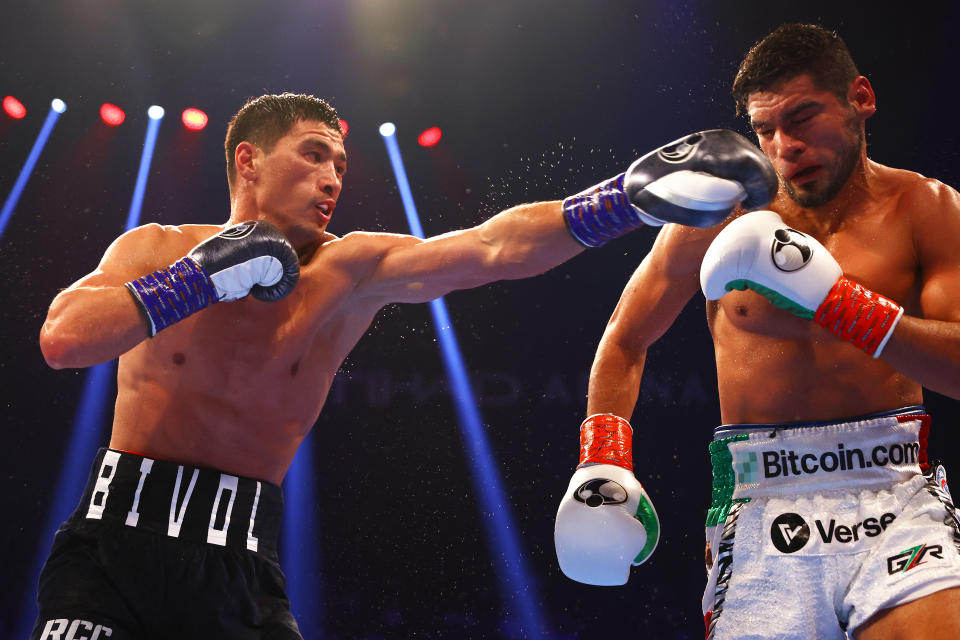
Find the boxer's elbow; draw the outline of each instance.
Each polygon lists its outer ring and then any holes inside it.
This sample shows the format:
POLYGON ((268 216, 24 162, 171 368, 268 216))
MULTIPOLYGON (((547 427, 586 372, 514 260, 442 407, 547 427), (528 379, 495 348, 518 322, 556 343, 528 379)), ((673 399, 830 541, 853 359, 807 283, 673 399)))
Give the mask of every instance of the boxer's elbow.
POLYGON ((62 339, 58 332, 53 329, 49 321, 44 323, 41 329, 39 339, 39 344, 45 361, 47 365, 54 369, 62 369, 67 367, 67 359, 69 356, 69 345, 67 340, 62 339))
POLYGON ((39 339, 40 348, 47 365, 54 369, 75 368, 87 365, 79 364, 83 359, 84 344, 75 333, 65 329, 61 323, 48 318, 41 329, 39 339))

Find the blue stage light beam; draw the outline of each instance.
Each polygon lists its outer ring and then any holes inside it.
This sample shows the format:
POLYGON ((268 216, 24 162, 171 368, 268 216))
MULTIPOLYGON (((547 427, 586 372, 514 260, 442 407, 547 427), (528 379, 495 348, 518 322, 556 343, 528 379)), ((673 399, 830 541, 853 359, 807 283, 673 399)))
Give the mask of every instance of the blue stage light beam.
MULTIPOLYGON (((509 613, 514 614, 522 627, 521 635, 525 637, 545 637, 549 633, 538 603, 535 584, 516 533, 518 529, 491 450, 482 423, 476 400, 443 298, 437 298, 430 302, 434 326, 443 357, 446 373, 450 381, 460 429, 471 465, 471 478, 481 506, 491 558, 495 561, 504 609, 509 613)), ((412 234, 420 238, 424 236, 396 138, 396 127, 391 123, 384 123, 380 128, 396 178, 407 220, 412 234)))
MULTIPOLYGON (((89 469, 103 436, 109 392, 115 377, 115 360, 96 365, 87 371, 80 402, 74 420, 70 441, 66 449, 60 475, 57 482, 53 502, 42 530, 30 585, 25 590, 25 600, 20 610, 22 614, 16 637, 25 638, 29 636, 37 614, 36 603, 36 587, 42 566, 49 552, 53 537, 60 524, 67 519, 77 505, 85 485, 89 469)), ((144 195, 158 130, 163 114, 162 107, 154 106, 148 111, 149 121, 137 179, 125 229, 128 231, 139 225, 144 195)))
POLYGON ((164 109, 156 104, 148 108, 148 124, 143 151, 141 157, 138 174, 126 224, 126 230, 130 230, 139 225, 143 201, 154 149, 160 125, 164 116, 164 109))
POLYGON ((318 524, 318 505, 314 453, 311 433, 300 445, 283 484, 285 509, 281 556, 282 567, 287 579, 287 591, 291 604, 291 609, 305 638, 324 638, 323 599, 322 578, 320 570, 318 524))
POLYGON ((54 99, 41 129, 13 187, 0 210, 0 240, 3 235, 6 227, 41 154, 44 147, 59 117, 66 109, 66 104, 60 99, 54 99))

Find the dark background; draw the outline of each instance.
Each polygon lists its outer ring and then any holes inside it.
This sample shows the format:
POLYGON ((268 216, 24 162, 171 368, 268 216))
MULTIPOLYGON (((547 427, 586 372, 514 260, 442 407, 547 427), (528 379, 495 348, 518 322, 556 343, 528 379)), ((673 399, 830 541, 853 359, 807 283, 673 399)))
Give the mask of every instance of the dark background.
MULTIPOLYGON (((12 637, 22 615, 38 549, 50 543, 44 527, 84 378, 83 371, 47 369, 35 339, 56 291, 91 270, 125 223, 151 103, 166 107, 146 194, 142 222, 221 222, 229 212, 221 143, 226 122, 249 96, 292 89, 329 98, 351 126, 346 145, 351 169, 330 231, 408 229, 378 126, 393 120, 427 236, 471 225, 515 203, 564 197, 623 170, 634 157, 691 131, 722 126, 748 132, 728 96, 732 78, 745 49, 783 21, 817 22, 839 31, 877 92, 879 111, 867 125, 870 157, 958 185, 956 8, 947 3, 921 3, 898 11, 856 10, 845 3, 680 2, 363 0, 267 2, 108 1, 20 3, 5 8, 0 31, 0 93, 16 95, 30 111, 23 121, 0 114, 0 197, 9 193, 54 96, 68 103, 0 243, 0 430, 0 549, 0 637, 12 637), (190 105, 210 114, 210 125, 200 133, 186 132, 178 113, 190 105), (126 108, 127 123, 110 130, 97 117, 102 102, 126 108), (443 142, 429 150, 416 145, 416 135, 430 125, 443 127, 443 142)), ((651 246, 656 231, 645 229, 581 256, 540 277, 451 294, 446 298, 534 580, 531 589, 553 637, 605 638, 617 634, 656 638, 702 638, 702 525, 709 496, 708 439, 719 418, 713 361, 702 298, 696 298, 667 335, 652 348, 636 415, 635 466, 662 516, 663 536, 658 552, 621 588, 591 588, 566 579, 556 566, 552 532, 555 511, 577 459, 577 429, 585 408, 586 375, 605 323, 629 275, 651 246)), ((303 630, 306 638, 527 637, 497 587, 497 552, 488 548, 427 305, 386 307, 346 362, 310 441, 316 456, 318 603, 293 602, 317 624, 303 630)), ((959 403, 930 393, 933 453, 960 469, 959 403)))

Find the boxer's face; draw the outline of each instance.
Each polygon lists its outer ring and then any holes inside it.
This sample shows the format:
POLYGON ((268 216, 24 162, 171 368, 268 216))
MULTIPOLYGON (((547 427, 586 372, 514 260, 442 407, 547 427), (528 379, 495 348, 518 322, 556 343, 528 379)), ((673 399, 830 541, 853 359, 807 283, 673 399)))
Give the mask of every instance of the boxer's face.
POLYGON ((347 163, 341 134, 324 123, 316 121, 299 121, 277 142, 269 153, 257 150, 256 193, 257 207, 260 213, 286 231, 293 229, 323 231, 329 222, 340 194, 347 163))
POLYGON ((809 75, 803 74, 777 84, 771 90, 755 92, 748 98, 747 111, 762 150, 772 162, 788 195, 803 207, 815 207, 830 201, 844 185, 859 162, 863 145, 862 121, 867 116, 848 102, 841 102, 834 93, 817 87, 809 75))

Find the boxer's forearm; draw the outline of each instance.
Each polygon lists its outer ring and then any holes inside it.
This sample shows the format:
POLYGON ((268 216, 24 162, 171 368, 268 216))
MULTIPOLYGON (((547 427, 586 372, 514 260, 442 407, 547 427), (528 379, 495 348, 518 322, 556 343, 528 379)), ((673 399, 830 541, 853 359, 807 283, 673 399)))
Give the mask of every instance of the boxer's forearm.
POLYGON ((144 317, 127 288, 121 285, 117 287, 78 287, 65 290, 54 299, 40 334, 40 345, 46 362, 54 369, 87 367, 114 359, 128 351, 148 337, 144 317))
POLYGON ((564 222, 560 201, 525 204, 511 208, 489 219, 471 231, 476 234, 478 241, 486 248, 483 257, 483 267, 489 280, 516 279, 537 275, 569 259, 583 251, 584 247, 571 236, 564 222))
POLYGON ((960 400, 960 323, 916 318, 903 315, 880 357, 895 369, 928 389, 960 400))
POLYGON ((618 342, 605 336, 599 347, 591 369, 588 388, 587 416, 599 413, 611 413, 629 420, 636 406, 647 351, 635 352, 628 350, 618 342))

